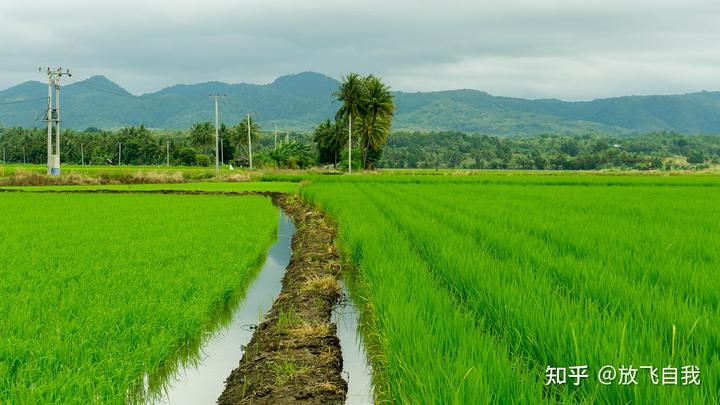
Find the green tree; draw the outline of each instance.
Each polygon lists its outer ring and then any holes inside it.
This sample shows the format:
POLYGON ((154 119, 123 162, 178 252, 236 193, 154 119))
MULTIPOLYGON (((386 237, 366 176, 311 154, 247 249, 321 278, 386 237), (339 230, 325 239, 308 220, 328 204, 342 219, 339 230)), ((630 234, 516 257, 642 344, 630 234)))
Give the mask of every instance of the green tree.
POLYGON ((568 139, 564 139, 561 143, 560 147, 560 151, 561 151, 569 155, 574 157, 575 156, 579 153, 579 146, 577 140, 576 140, 572 138, 568 139))
POLYGON ((174 155, 174 158, 177 163, 184 166, 189 166, 194 164, 196 159, 195 160, 196 151, 192 148, 184 146, 178 149, 177 149, 174 155))
MULTIPOLYGON (((231 132, 232 144, 236 151, 236 153, 240 153, 242 150, 246 155, 249 155, 248 134, 248 117, 242 120, 235 126, 231 132)), ((253 143, 255 143, 259 140, 261 133, 261 128, 259 124, 252 116, 249 117, 250 129, 250 138, 253 143)))
MULTIPOLYGON (((148 164, 158 164, 162 162, 164 154, 164 145, 161 145, 152 135, 150 131, 141 124, 138 128, 133 126, 121 129, 117 135, 119 142, 122 142, 123 156, 123 162, 127 164, 133 164, 137 165, 148 164)), ((79 148, 73 144, 73 156, 75 152, 79 153, 79 148)))
POLYGON ((315 164, 316 158, 309 145, 296 141, 290 141, 281 145, 276 149, 268 149, 258 154, 258 161, 271 164, 278 168, 301 169, 307 168, 315 164))
POLYGON ((351 172, 351 165, 352 137, 353 117, 359 117, 361 113, 362 101, 365 90, 363 80, 357 73, 350 73, 342 79, 341 85, 337 91, 333 93, 337 100, 343 103, 336 115, 336 120, 341 122, 344 118, 348 120, 348 154, 348 168, 351 172))
POLYGON ((395 108, 392 96, 388 87, 378 78, 371 74, 363 79, 365 90, 363 94, 361 111, 364 113, 364 122, 366 126, 362 132, 361 146, 363 150, 363 167, 368 170, 368 153, 371 149, 377 151, 385 144, 390 131, 391 121, 395 108))
POLYGON ((690 153, 689 151, 687 158, 687 162, 691 164, 700 164, 704 163, 705 159, 704 154, 700 151, 691 151, 690 153))
POLYGON ((192 145, 204 151, 205 154, 208 154, 213 144, 214 140, 214 127, 212 123, 208 122, 198 122, 194 123, 190 130, 190 140, 192 145))
POLYGON ((205 167, 210 166, 211 162, 211 159, 206 155, 202 154, 198 154, 196 155, 195 156, 195 163, 196 165, 205 167))
POLYGON ((313 135, 313 140, 317 146, 319 164, 325 164, 332 163, 334 168, 337 167, 339 154, 342 150, 346 133, 343 123, 332 122, 328 118, 316 128, 313 135))
POLYGON ((233 134, 234 130, 230 127, 223 123, 221 123, 219 131, 219 139, 220 143, 219 147, 222 148, 220 155, 223 160, 220 164, 224 164, 226 160, 234 155, 236 149, 233 143, 233 134))

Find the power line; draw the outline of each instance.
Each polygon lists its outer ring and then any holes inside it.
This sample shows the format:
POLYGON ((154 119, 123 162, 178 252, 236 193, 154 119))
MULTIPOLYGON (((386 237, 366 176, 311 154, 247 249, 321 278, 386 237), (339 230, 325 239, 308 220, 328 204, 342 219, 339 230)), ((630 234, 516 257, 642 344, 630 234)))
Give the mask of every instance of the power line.
POLYGON ((39 112, 35 119, 36 122, 45 122, 46 114, 47 114, 46 107, 43 107, 39 112))
POLYGON ((14 101, 10 102, 0 102, 0 105, 9 105, 22 103, 41 100, 46 100, 49 98, 47 97, 39 97, 37 98, 27 99, 14 101))
POLYGON ((97 90, 109 94, 129 98, 136 99, 140 96, 135 96, 131 94, 125 94, 110 90, 103 87, 92 84, 86 81, 90 79, 85 79, 80 81, 72 79, 73 84, 83 85, 97 90))
POLYGON ((112 90, 108 89, 104 87, 93 84, 89 82, 90 78, 82 78, 82 77, 78 80, 70 79, 75 84, 83 85, 108 94, 129 98, 137 100, 146 99, 151 99, 163 96, 159 94, 153 95, 149 95, 145 94, 140 96, 138 96, 128 93, 122 93, 112 90))
POLYGON ((226 102, 229 103, 229 104, 235 112, 241 116, 241 117, 245 115, 245 112, 242 111, 240 107, 239 107, 234 103, 230 97, 226 97, 226 102))

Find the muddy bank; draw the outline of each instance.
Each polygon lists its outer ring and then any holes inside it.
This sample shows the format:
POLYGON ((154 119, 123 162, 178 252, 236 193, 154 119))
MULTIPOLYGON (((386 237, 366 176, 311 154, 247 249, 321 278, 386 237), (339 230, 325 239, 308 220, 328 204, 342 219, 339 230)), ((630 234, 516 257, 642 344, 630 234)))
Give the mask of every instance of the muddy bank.
POLYGON ((226 380, 226 388, 218 400, 219 405, 254 403, 282 404, 299 402, 322 404, 344 404, 348 387, 342 376, 342 355, 335 325, 331 321, 332 310, 341 295, 338 279, 340 271, 338 254, 334 244, 335 232, 327 218, 317 210, 302 203, 298 196, 272 193, 268 195, 295 221, 297 230, 292 243, 293 253, 282 282, 282 291, 263 321, 258 326, 239 365, 226 380))

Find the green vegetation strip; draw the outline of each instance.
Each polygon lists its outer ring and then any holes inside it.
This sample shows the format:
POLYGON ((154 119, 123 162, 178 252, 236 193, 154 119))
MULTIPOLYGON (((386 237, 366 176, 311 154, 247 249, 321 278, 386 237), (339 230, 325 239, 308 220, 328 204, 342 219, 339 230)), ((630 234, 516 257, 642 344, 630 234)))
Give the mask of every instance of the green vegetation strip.
POLYGON ((276 233, 277 210, 266 197, 224 197, 220 196, 0 193, 0 209, 3 219, 0 229, 0 372, 0 403, 119 403, 136 399, 146 373, 153 376, 171 372, 180 357, 187 360, 207 331, 217 327, 218 318, 238 301, 260 265, 276 233))
POLYGON ((565 402, 638 403, 717 403, 720 399, 720 279, 716 276, 720 263, 720 194, 715 177, 523 177, 467 177, 367 176, 318 179, 302 188, 302 194, 325 209, 338 221, 340 241, 347 258, 357 269, 357 281, 351 284, 359 298, 376 372, 375 379, 380 398, 406 403, 480 403, 497 401, 511 403, 565 402), (701 385, 654 385, 646 371, 637 372, 638 385, 599 384, 596 373, 603 365, 664 368, 697 365, 701 371, 701 385), (567 367, 588 364, 590 377, 579 385, 545 385, 546 367, 567 367))

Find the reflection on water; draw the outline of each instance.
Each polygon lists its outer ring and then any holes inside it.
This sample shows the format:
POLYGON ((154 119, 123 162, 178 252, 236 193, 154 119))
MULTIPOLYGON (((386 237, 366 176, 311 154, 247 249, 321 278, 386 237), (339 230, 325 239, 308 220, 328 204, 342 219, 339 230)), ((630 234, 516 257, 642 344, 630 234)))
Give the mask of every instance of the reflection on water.
POLYGON ((155 404, 190 405, 214 404, 224 389, 224 381, 237 366, 244 352, 244 345, 248 344, 254 331, 254 326, 272 306, 274 300, 281 291, 281 281, 290 259, 292 237, 296 231, 292 221, 280 210, 280 220, 277 240, 270 249, 264 264, 257 277, 252 283, 238 307, 232 314, 232 318, 229 324, 204 341, 200 350, 192 350, 193 354, 187 359, 177 359, 181 364, 178 370, 169 378, 162 376, 153 378, 163 380, 156 384, 152 378, 146 378, 144 391, 152 393, 145 403, 155 404))
POLYGON ((362 336, 359 327, 359 319, 357 307, 352 301, 344 284, 342 286, 344 299, 335 308, 332 315, 332 321, 337 324, 337 334, 340 341, 343 357, 343 371, 344 377, 348 383, 348 394, 346 404, 351 405, 373 404, 372 370, 367 361, 367 356, 362 336))

